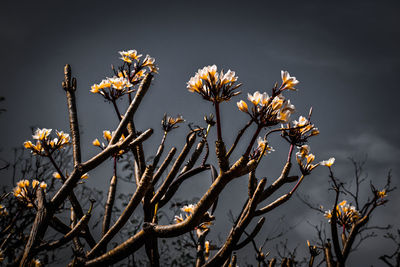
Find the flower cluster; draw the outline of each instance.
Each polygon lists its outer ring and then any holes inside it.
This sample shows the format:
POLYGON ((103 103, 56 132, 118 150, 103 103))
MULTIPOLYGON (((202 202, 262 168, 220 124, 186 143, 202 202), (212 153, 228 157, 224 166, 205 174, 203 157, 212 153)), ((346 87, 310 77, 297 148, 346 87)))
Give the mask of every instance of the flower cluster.
MULTIPOLYGON (((335 209, 336 211, 337 223, 341 226, 345 227, 346 228, 350 228, 356 221, 360 219, 361 216, 354 206, 350 206, 347 202, 348 201, 344 200, 338 204, 335 209)), ((327 210, 324 215, 329 221, 330 223, 332 216, 332 210, 327 210)))
POLYGON ((30 181, 28 180, 20 180, 17 184, 17 186, 15 187, 13 192, 15 197, 21 201, 27 204, 28 207, 33 207, 34 200, 36 197, 36 191, 39 187, 45 190, 47 188, 47 184, 44 182, 40 182, 37 180, 33 180, 30 187, 30 181))
POLYGON ((162 128, 165 131, 163 132, 167 132, 171 131, 171 130, 179 127, 178 123, 182 123, 185 121, 182 116, 179 115, 175 118, 168 116, 165 113, 164 116, 161 122, 162 128))
POLYGON ((91 86, 91 93, 98 93, 103 96, 106 100, 113 101, 126 94, 130 94, 134 91, 133 87, 137 84, 144 78, 146 71, 154 73, 158 73, 158 69, 155 63, 155 59, 147 55, 143 60, 139 59, 143 56, 138 54, 136 50, 130 50, 126 51, 120 51, 121 58, 124 62, 124 65, 118 68, 118 71, 114 70, 114 76, 110 78, 103 79, 99 84, 95 84, 91 86))
POLYGON ((238 108, 243 112, 248 113, 255 122, 259 125, 265 127, 277 125, 279 123, 283 123, 288 121, 291 114, 295 111, 295 107, 290 102, 290 101, 280 94, 273 97, 270 97, 265 91, 262 95, 258 90, 253 95, 248 93, 248 99, 252 104, 250 111, 246 102, 242 100, 237 103, 238 108))
MULTIPOLYGON (((190 205, 186 205, 181 208, 181 211, 185 212, 185 218, 184 218, 181 213, 179 216, 175 216, 175 221, 176 223, 180 223, 184 221, 184 220, 192 215, 194 211, 195 207, 193 204, 188 204, 190 205)), ((212 224, 213 217, 208 213, 210 212, 206 212, 204 218, 205 216, 205 219, 201 224, 196 227, 196 229, 201 230, 205 230, 209 228, 212 224)))
POLYGON ((148 55, 142 60, 144 61, 139 61, 142 56, 142 54, 138 54, 136 50, 129 50, 127 51, 118 51, 121 56, 120 60, 121 59, 129 65, 134 64, 134 67, 136 72, 141 71, 144 67, 148 68, 150 72, 157 73, 158 73, 158 69, 156 65, 155 64, 155 59, 148 55))
MULTIPOLYGON (((106 148, 111 140, 114 133, 114 132, 115 131, 111 132, 107 130, 106 130, 104 131, 103 132, 103 137, 107 142, 107 146, 104 142, 100 143, 100 141, 96 138, 92 143, 93 145, 98 147, 102 149, 102 150, 106 148)), ((123 150, 120 150, 117 154, 116 156, 120 156, 124 154, 127 151, 123 150)), ((120 142, 126 139, 125 138, 125 137, 122 133, 120 140, 120 142)))
POLYGON ((290 143, 295 145, 300 146, 307 142, 308 138, 319 134, 319 130, 306 118, 302 116, 300 116, 298 120, 299 121, 295 120, 292 122, 287 123, 286 126, 282 126, 283 130, 282 131, 282 137, 283 137, 290 143))
POLYGON ((52 139, 49 138, 52 129, 42 128, 44 129, 37 129, 32 137, 32 138, 36 140, 36 144, 29 141, 24 142, 24 147, 31 150, 32 153, 44 156, 46 156, 58 149, 60 149, 70 144, 70 135, 61 131, 60 132, 56 130, 56 138, 52 139))
MULTIPOLYGON (((129 90, 129 88, 133 87, 133 84, 127 79, 123 77, 121 77, 113 76, 115 77, 103 79, 99 84, 95 84, 91 86, 91 88, 90 92, 94 93, 98 93, 100 94, 106 99, 111 101, 117 99, 123 95, 126 94, 133 92, 133 90, 129 90)), ((118 76, 122 76, 122 73, 121 75, 118 76)))
POLYGON ((224 101, 228 101, 234 96, 241 93, 235 90, 241 86, 241 84, 235 84, 238 77, 236 76, 234 71, 229 70, 225 73, 222 71, 218 74, 216 65, 211 66, 207 66, 202 69, 199 69, 195 76, 190 78, 190 79, 187 83, 187 87, 190 92, 194 92, 200 94, 205 100, 210 101, 215 103, 219 103, 224 101))

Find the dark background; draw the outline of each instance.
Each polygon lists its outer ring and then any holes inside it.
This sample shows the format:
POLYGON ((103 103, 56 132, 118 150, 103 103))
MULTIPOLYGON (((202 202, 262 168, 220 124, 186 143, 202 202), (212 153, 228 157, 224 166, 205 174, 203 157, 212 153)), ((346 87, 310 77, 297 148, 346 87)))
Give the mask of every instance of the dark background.
MULTIPOLYGON (((34 1, 7 2, 2 5, 0 36, 1 42, 0 95, 6 98, 0 105, 8 110, 0 116, 1 159, 9 159, 13 147, 19 146, 32 135, 29 126, 52 128, 68 131, 66 103, 61 85, 64 64, 70 63, 78 82, 77 102, 82 133, 83 155, 86 160, 97 151, 90 145, 93 138, 100 138, 104 129, 113 129, 116 125, 116 118, 111 106, 89 91, 91 85, 111 75, 110 64, 120 64, 118 51, 132 49, 155 57, 160 70, 137 116, 139 129, 155 128, 156 132, 146 144, 147 149, 154 149, 161 137, 159 123, 164 112, 183 115, 187 122, 201 123, 204 115, 213 111, 212 106, 186 90, 186 83, 197 70, 206 65, 216 64, 219 68, 235 70, 242 84, 242 95, 222 106, 224 138, 229 145, 233 140, 233 134, 244 125, 247 119, 245 114, 237 110, 236 102, 246 98, 246 94, 257 90, 269 92, 274 82, 280 80, 280 70, 287 70, 299 80, 298 92, 286 92, 298 111, 293 118, 307 114, 310 107, 314 108, 313 121, 322 133, 311 141, 311 147, 318 161, 335 156, 334 172, 344 180, 352 177, 352 167, 348 157, 367 161, 365 172, 378 186, 383 186, 387 172, 391 169, 395 184, 398 184, 400 156, 398 106, 399 93, 400 33, 399 1, 194 1, 34 1)), ((305 242, 316 234, 308 222, 316 224, 325 218, 307 208, 295 197, 278 211, 270 214, 259 240, 271 233, 294 227, 286 236, 292 249, 298 245, 300 254, 306 249, 305 242), (284 225, 278 221, 284 215, 284 225)), ((244 203, 247 190, 246 179, 238 179, 223 192, 213 235, 226 239, 228 220, 226 214, 230 208, 234 211, 244 203)), ((304 183, 298 192, 311 198, 313 202, 327 206, 332 202, 333 193, 328 191, 328 170, 319 167, 304 183)), ((390 250, 389 242, 377 237, 363 246, 349 258, 349 266, 381 265, 377 259, 382 253, 390 250)), ((270 140, 276 151, 265 159, 257 174, 271 179, 278 174, 287 152, 285 144, 277 137, 270 140)), ((374 223, 381 225, 389 223, 399 227, 399 194, 397 190, 389 196, 390 202, 376 213, 374 223)), ((201 196, 208 186, 209 178, 205 177, 184 186, 178 193, 181 199, 201 196)), ((110 165, 106 164, 91 174, 88 185, 105 188, 111 172, 110 165)), ((188 128, 184 126, 174 133, 167 145, 180 147, 188 128)), ((239 265, 253 261, 253 251, 249 248, 239 252, 239 265)), ((1 183, 12 186, 10 179, 2 172, 1 183)), ((274 255, 273 242, 268 246, 274 255)))

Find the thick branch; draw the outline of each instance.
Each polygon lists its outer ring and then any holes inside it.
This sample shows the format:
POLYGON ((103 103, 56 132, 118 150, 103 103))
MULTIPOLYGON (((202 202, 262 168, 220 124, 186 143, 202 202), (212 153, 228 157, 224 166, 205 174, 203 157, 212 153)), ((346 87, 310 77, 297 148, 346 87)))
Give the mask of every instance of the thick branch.
POLYGON ((110 225, 112 210, 114 204, 116 191, 117 183, 117 177, 115 174, 111 179, 109 188, 107 201, 105 207, 103 223, 102 228, 102 235, 104 236, 108 230, 110 225))
POLYGON ((150 164, 146 169, 141 180, 139 185, 135 192, 132 196, 128 204, 123 212, 116 222, 101 239, 91 251, 87 255, 88 258, 93 258, 119 231, 126 223, 138 205, 150 186, 151 182, 153 168, 150 164))
POLYGON ((72 139, 73 148, 73 152, 74 166, 76 166, 81 163, 80 137, 78 119, 77 112, 75 95, 76 87, 76 79, 74 78, 71 79, 71 68, 68 63, 64 68, 64 80, 62 83, 63 88, 66 92, 68 105, 69 119, 71 135, 72 139))
POLYGON ((27 266, 31 259, 33 255, 33 249, 36 245, 43 237, 47 226, 45 222, 46 216, 47 216, 47 212, 44 192, 42 188, 38 188, 36 192, 37 202, 37 211, 36 215, 27 243, 26 243, 22 258, 20 262, 20 267, 27 266))

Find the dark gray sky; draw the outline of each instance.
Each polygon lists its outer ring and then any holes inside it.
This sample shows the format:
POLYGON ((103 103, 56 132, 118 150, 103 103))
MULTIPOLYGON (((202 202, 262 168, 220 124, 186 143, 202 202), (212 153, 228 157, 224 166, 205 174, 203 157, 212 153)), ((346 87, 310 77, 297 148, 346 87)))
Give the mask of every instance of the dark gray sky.
MULTIPOLYGON (((117 51, 131 49, 155 57, 160 70, 137 118, 139 127, 143 129, 152 127, 158 130, 148 142, 149 149, 160 140, 159 122, 164 112, 183 115, 188 122, 201 122, 203 116, 212 111, 211 106, 186 90, 186 83, 198 68, 211 64, 236 71, 244 93, 257 91, 269 91, 274 82, 280 80, 280 70, 287 70, 300 80, 299 91, 286 93, 297 108, 297 116, 307 113, 310 106, 314 109, 313 120, 322 133, 311 142, 311 147, 318 160, 336 157, 335 169, 340 177, 351 177, 351 166, 346 159, 350 156, 361 160, 368 154, 366 171, 380 186, 389 168, 393 170, 394 181, 398 184, 400 149, 398 141, 400 127, 397 112, 399 95, 398 80, 400 68, 400 1, 221 1, 217 3, 212 1, 90 1, 43 1, 39 2, 23 1, 9 2, 2 7, 1 26, 0 95, 7 99, 0 104, 8 110, 0 116, 1 158, 9 157, 11 148, 20 145, 31 136, 29 125, 68 130, 66 107, 63 91, 60 86, 64 63, 72 64, 74 76, 78 78, 78 108, 83 135, 84 153, 86 159, 97 151, 89 145, 94 138, 101 137, 102 130, 115 128, 116 121, 110 105, 104 103, 100 97, 89 92, 90 86, 111 74, 110 63, 119 64, 117 51)), ((293 243, 303 248, 305 240, 312 238, 313 231, 305 221, 311 217, 318 222, 320 218, 303 206, 294 198, 282 211, 290 225, 298 225, 292 232, 293 243)), ((309 195, 316 202, 326 205, 327 171, 321 168, 305 181, 300 193, 309 195)), ((236 109, 235 102, 245 98, 243 94, 222 107, 227 144, 234 138, 230 133, 240 128, 247 120, 246 116, 236 109)), ((288 148, 276 137, 271 144, 276 150, 265 163, 258 175, 272 177, 278 173, 288 148)), ((224 194, 222 204, 233 203, 239 207, 246 196, 246 180, 242 179, 234 182, 227 190, 238 196, 233 199, 231 194, 224 194)), ((399 222, 400 218, 395 209, 400 200, 398 192, 394 192, 387 206, 376 213, 381 222, 399 222)), ((375 246, 367 245, 350 259, 352 264, 362 264, 363 255, 369 255, 368 263, 379 265, 376 260, 380 254, 375 246)), ((181 189, 181 196, 201 195, 207 186, 206 182, 198 181, 181 189)), ((100 173, 109 169, 105 166, 91 177, 97 176, 94 185, 109 179, 100 173)), ((181 140, 187 129, 182 127, 170 141, 181 140)), ((388 248, 384 241, 380 246, 381 251, 388 248)), ((2 184, 10 184, 6 177, 2 177, 2 184)), ((263 233, 271 232, 270 223, 263 233)), ((224 221, 220 224, 215 227, 222 230, 224 221)))

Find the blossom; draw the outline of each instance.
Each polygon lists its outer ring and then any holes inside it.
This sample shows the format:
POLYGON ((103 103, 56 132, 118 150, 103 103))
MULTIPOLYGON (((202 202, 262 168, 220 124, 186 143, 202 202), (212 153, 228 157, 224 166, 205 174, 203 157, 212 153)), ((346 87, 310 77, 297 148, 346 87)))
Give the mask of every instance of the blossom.
POLYGON ((301 172, 303 175, 307 175, 310 174, 313 169, 319 165, 319 164, 320 163, 316 164, 311 163, 314 161, 315 157, 315 155, 310 153, 310 149, 308 145, 304 145, 300 147, 298 147, 299 151, 299 152, 296 153, 296 159, 300 168, 301 172))
POLYGON ((109 80, 113 88, 117 90, 122 90, 126 88, 132 87, 134 85, 132 84, 131 84, 129 80, 123 77, 112 77, 114 78, 109 78, 109 80))
POLYGON ((210 244, 208 240, 206 241, 205 242, 205 253, 208 254, 209 254, 210 246, 210 244))
POLYGON ((18 181, 16 186, 13 190, 13 193, 15 197, 19 200, 23 202, 29 207, 33 207, 33 204, 36 197, 36 191, 39 187, 43 189, 47 189, 47 184, 43 182, 39 182, 38 180, 34 179, 31 184, 27 179, 18 181))
POLYGON ((96 146, 100 147, 101 145, 98 139, 97 138, 91 143, 95 146, 96 146))
POLYGON ((276 151, 271 147, 269 146, 267 141, 264 138, 258 137, 257 142, 258 145, 256 149, 256 153, 255 157, 258 157, 260 155, 266 155, 267 153, 271 153, 272 151, 276 151))
POLYGON ((103 79, 99 84, 95 84, 91 86, 90 92, 94 93, 98 93, 102 95, 106 99, 110 101, 117 99, 123 95, 134 91, 132 90, 127 90, 135 85, 130 82, 130 78, 125 69, 123 72, 119 72, 115 77, 103 79))
POLYGON ((87 173, 86 173, 82 175, 81 178, 82 179, 88 179, 89 178, 89 174, 87 173))
POLYGON ((105 140, 110 141, 112 137, 111 132, 107 130, 105 130, 104 132, 103 130, 103 135, 104 139, 107 139, 105 140))
POLYGON ((246 102, 242 100, 236 104, 241 111, 248 113, 257 124, 263 126, 272 126, 277 124, 281 122, 287 122, 291 114, 295 111, 295 107, 290 102, 290 101, 280 94, 273 97, 269 97, 267 93, 261 93, 257 91, 252 94, 248 94, 247 98, 253 105, 250 112, 246 102))
POLYGON ((8 209, 7 211, 6 207, 4 207, 1 203, 0 206, 0 216, 7 216, 8 214, 8 209))
POLYGON ((325 160, 320 162, 320 166, 321 165, 325 166, 330 167, 334 164, 335 160, 334 156, 333 158, 332 156, 329 160, 325 160))
POLYGON ((141 54, 139 55, 136 50, 129 50, 127 51, 120 51, 118 52, 121 56, 120 60, 121 59, 126 62, 128 63, 132 63, 134 60, 138 60, 142 55, 141 54))
POLYGON ((282 70, 281 72, 282 84, 280 88, 280 91, 282 91, 286 89, 291 90, 297 90, 293 87, 299 83, 299 81, 293 76, 291 77, 288 71, 284 71, 282 70))
POLYGON ((248 113, 248 107, 246 102, 242 100, 241 99, 238 103, 237 101, 237 105, 240 111, 247 113, 248 113))
POLYGON ((90 92, 95 93, 101 93, 101 90, 103 90, 107 88, 109 88, 113 85, 112 84, 108 77, 107 79, 103 79, 100 83, 101 84, 95 84, 91 86, 91 88, 90 92))
POLYGON ((47 139, 50 134, 52 130, 53 129, 45 129, 47 128, 39 129, 40 128, 36 129, 35 134, 31 137, 34 139, 42 141, 46 139, 47 139))
MULTIPOLYGON (((341 226, 345 226, 343 227, 349 228, 361 217, 360 213, 356 210, 356 207, 349 205, 346 200, 343 200, 343 201, 337 204, 335 208, 337 223, 341 226)), ((333 215, 331 210, 329 210, 324 213, 324 217, 330 220, 329 221, 330 223, 333 215)))
POLYGON ((70 138, 69 134, 56 130, 57 138, 51 139, 49 138, 52 131, 53 130, 44 128, 42 129, 37 129, 32 137, 33 139, 37 140, 35 144, 30 141, 26 141, 23 143, 24 147, 30 150, 34 154, 42 155, 43 156, 47 156, 57 149, 61 149, 65 146, 70 144, 70 138))
POLYGON ((377 191, 377 196, 381 199, 382 199, 387 196, 387 194, 386 189, 384 189, 380 191, 377 191))
POLYGON ((183 117, 181 115, 177 115, 177 117, 171 117, 166 115, 168 114, 164 114, 163 118, 161 122, 162 128, 165 131, 163 132, 168 132, 179 127, 177 124, 179 123, 183 123, 185 121, 183 117))
POLYGON ((57 179, 61 179, 61 176, 58 172, 54 172, 52 175, 53 177, 57 179))
POLYGON ((41 187, 39 188, 46 189, 47 188, 47 184, 45 182, 41 182, 39 186, 41 187))
POLYGON ((195 76, 191 77, 187 83, 187 87, 190 92, 194 92, 199 94, 206 100, 213 102, 218 102, 228 101, 234 96, 240 94, 240 92, 234 92, 241 84, 234 85, 238 77, 236 76, 234 71, 229 70, 225 73, 222 71, 218 74, 216 65, 204 67, 198 70, 195 76))
POLYGON ((192 214, 194 210, 195 206, 192 204, 188 204, 190 205, 186 205, 181 208, 182 211, 192 214))
POLYGON ((150 71, 150 72, 157 73, 158 73, 158 68, 155 64, 155 59, 151 57, 148 55, 147 54, 141 65, 143 67, 148 67, 150 71))
MULTIPOLYGON (((107 141, 108 145, 111 140, 113 135, 114 135, 114 131, 112 132, 108 130, 104 130, 103 133, 103 138, 107 141)), ((93 145, 98 147, 103 150, 104 149, 105 149, 107 145, 103 143, 99 143, 101 142, 96 138, 92 143, 93 145)), ((125 150, 120 150, 113 156, 120 156, 126 152, 125 150)), ((124 134, 122 134, 120 138, 119 142, 121 142, 126 139, 125 138, 124 134)), ((84 177, 83 179, 85 179, 84 177)))
POLYGON ((37 180, 33 180, 32 183, 32 187, 35 188, 36 188, 36 187, 39 183, 39 181, 37 180))
POLYGON ((248 93, 248 100, 253 103, 253 105, 257 106, 260 103, 262 95, 261 95, 259 91, 255 91, 253 95, 248 93))
POLYGON ((319 131, 309 120, 302 116, 300 116, 298 120, 295 120, 290 123, 287 123, 286 126, 282 126, 283 130, 282 132, 282 136, 290 143, 299 146, 307 142, 308 138, 319 134, 319 131))

